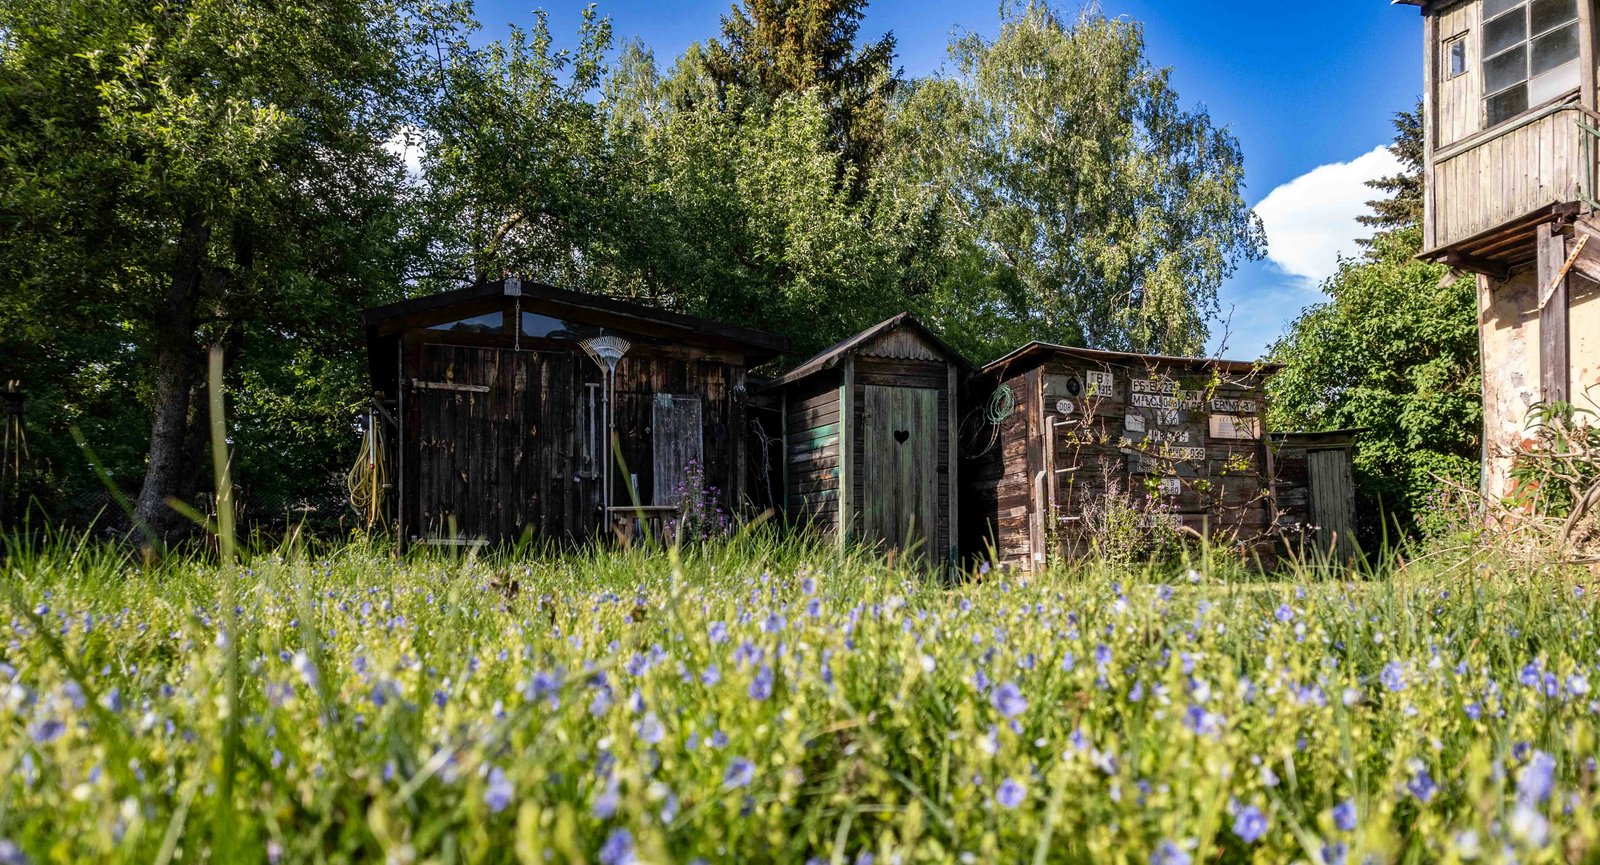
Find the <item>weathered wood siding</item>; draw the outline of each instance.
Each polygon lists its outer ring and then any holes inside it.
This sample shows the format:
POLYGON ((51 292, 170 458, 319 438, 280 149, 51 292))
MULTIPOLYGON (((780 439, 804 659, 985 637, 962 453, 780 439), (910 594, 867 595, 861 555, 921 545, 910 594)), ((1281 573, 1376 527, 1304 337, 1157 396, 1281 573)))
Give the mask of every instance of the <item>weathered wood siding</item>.
POLYGON ((1428 193, 1432 199, 1431 219, 1426 229, 1429 249, 1448 246, 1494 229, 1544 207, 1580 200, 1585 173, 1576 121, 1584 115, 1574 106, 1535 115, 1504 128, 1492 129, 1487 140, 1472 139, 1457 147, 1445 149, 1436 154, 1428 193))
POLYGON ((840 406, 841 375, 836 371, 826 371, 790 387, 784 396, 786 445, 785 449, 786 499, 789 516, 797 525, 829 533, 836 531, 839 519, 838 498, 840 486, 841 425, 840 406))
POLYGON ((1483 129, 1484 117, 1479 34, 1480 3, 1476 0, 1454 4, 1437 14, 1437 40, 1431 48, 1437 91, 1436 104, 1438 146, 1447 146, 1483 129), (1448 46, 1457 38, 1465 40, 1467 55, 1466 71, 1453 78, 1449 76, 1448 46))
MULTIPOLYGON (((943 360, 878 357, 863 353, 855 358, 854 389, 859 421, 852 430, 852 449, 853 477, 861 480, 852 486, 851 493, 855 523, 862 526, 868 512, 880 513, 888 506, 878 498, 884 494, 899 497, 899 493, 878 489, 867 471, 866 453, 869 424, 880 429, 887 422, 909 423, 912 417, 865 417, 867 388, 902 388, 932 391, 935 410, 932 431, 917 436, 933 444, 932 489, 921 488, 920 495, 932 495, 935 520, 924 548, 931 561, 943 561, 954 544, 950 531, 950 485, 947 481, 952 468, 948 457, 952 432, 950 421, 949 365, 943 360)), ((868 535, 887 544, 895 535, 868 535)), ((920 503, 917 510, 926 512, 920 503)))
POLYGON ((1331 556, 1347 561, 1358 552, 1355 497, 1352 469, 1352 444, 1347 440, 1321 441, 1323 434, 1276 435, 1274 489, 1278 512, 1278 526, 1285 541, 1300 556, 1331 556))
POLYGON ((1267 457, 1260 435, 1262 406, 1260 380, 1215 380, 1204 370, 1150 366, 1134 359, 1125 364, 1098 363, 1069 356, 1061 356, 1000 379, 982 379, 970 398, 975 406, 987 404, 995 387, 1010 387, 1016 406, 999 424, 993 447, 964 466, 963 494, 969 497, 970 549, 993 543, 1000 562, 1027 567, 1056 555, 1077 556, 1088 552, 1098 536, 1108 507, 1132 507, 1154 520, 1162 520, 1218 539, 1255 545, 1268 534, 1267 457), (1229 422, 1214 426, 1212 418, 1226 418, 1229 422))
MULTIPOLYGON (((602 381, 600 369, 577 348, 532 350, 459 343, 470 338, 421 330, 406 338, 402 491, 402 522, 410 536, 516 540, 525 536, 562 540, 594 536, 602 530, 600 456, 607 447, 598 391, 595 396, 596 449, 588 444, 589 385, 602 381)), ((734 392, 744 379, 743 367, 698 351, 640 343, 619 363, 613 398, 614 426, 621 458, 615 463, 614 504, 627 504, 636 489, 641 503, 668 503, 681 479, 685 462, 699 453, 708 486, 715 487, 725 512, 740 506, 746 470, 745 408, 734 392), (670 400, 669 427, 657 429, 658 403, 670 400), (669 463, 658 490, 657 466, 669 463)), ((475 343, 498 342, 500 338, 476 337, 475 343)))

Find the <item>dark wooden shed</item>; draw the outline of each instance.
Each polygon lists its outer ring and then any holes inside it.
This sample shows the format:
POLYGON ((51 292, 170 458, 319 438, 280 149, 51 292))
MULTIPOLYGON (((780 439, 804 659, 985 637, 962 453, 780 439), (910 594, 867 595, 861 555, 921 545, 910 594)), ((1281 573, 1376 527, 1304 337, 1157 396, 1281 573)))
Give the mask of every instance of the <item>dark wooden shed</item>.
POLYGON ((1295 553, 1328 556, 1347 562, 1357 554, 1355 494, 1352 465, 1355 438, 1366 429, 1346 429, 1333 431, 1273 433, 1271 437, 1277 470, 1274 481, 1278 511, 1278 524, 1285 539, 1296 547, 1295 553))
POLYGON ((1271 455, 1262 439, 1263 381, 1273 367, 1247 362, 1110 352, 1033 342, 986 366, 967 389, 971 409, 963 425, 963 516, 968 550, 983 551, 992 544, 1000 563, 1031 568, 1055 555, 1086 555, 1119 507, 1147 525, 1159 521, 1215 539, 1244 544, 1269 556, 1271 455))
POLYGON ((915 549, 931 564, 941 564, 954 558, 958 529, 954 430, 960 381, 971 369, 970 363, 911 315, 904 312, 848 338, 800 364, 768 385, 781 395, 785 447, 783 493, 789 518, 798 525, 903 552, 915 549))
POLYGON ((364 314, 373 387, 396 427, 390 449, 395 521, 402 539, 434 543, 514 541, 528 536, 559 540, 592 537, 606 527, 604 473, 611 461, 611 504, 672 505, 691 460, 702 464, 706 484, 720 489, 723 509, 740 507, 747 486, 746 371, 782 352, 785 342, 770 334, 613 299, 509 279, 368 309, 364 314), (610 423, 623 458, 608 461, 606 370, 582 346, 595 337, 619 337, 626 341, 610 393, 610 423))

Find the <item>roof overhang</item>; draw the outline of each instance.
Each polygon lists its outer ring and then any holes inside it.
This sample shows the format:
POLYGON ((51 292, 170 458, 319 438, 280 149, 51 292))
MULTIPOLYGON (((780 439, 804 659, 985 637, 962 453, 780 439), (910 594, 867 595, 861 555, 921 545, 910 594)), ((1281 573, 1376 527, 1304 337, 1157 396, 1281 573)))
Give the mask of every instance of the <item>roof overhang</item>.
POLYGON ((870 344, 878 337, 903 327, 912 329, 967 372, 975 370, 975 366, 933 331, 908 312, 902 312, 853 335, 814 355, 769 383, 767 389, 778 388, 834 367, 860 349, 870 344))
POLYGON ((1258 374, 1269 375, 1283 368, 1282 364, 1260 361, 1245 361, 1214 358, 1184 357, 1098 350, 1033 341, 986 365, 980 372, 984 375, 1001 375, 1010 367, 1042 360, 1053 355, 1065 355, 1087 361, 1121 365, 1142 364, 1153 366, 1180 367, 1192 369, 1215 370, 1236 374, 1258 374))

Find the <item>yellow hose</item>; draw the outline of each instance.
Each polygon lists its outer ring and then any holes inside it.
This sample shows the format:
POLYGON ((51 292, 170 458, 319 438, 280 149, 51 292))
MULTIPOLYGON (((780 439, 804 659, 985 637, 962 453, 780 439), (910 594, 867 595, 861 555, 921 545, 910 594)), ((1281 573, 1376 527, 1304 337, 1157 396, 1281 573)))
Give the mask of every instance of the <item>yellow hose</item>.
POLYGON ((387 467, 381 427, 374 413, 369 412, 360 455, 346 477, 350 504, 364 516, 368 530, 381 521, 384 491, 387 486, 387 467))

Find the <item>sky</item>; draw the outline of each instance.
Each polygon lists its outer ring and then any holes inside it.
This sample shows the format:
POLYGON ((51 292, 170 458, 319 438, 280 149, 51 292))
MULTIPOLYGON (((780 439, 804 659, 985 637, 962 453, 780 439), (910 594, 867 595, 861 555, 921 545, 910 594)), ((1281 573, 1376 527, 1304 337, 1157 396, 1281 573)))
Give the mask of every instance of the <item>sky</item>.
MULTIPOLYGON (((1240 139, 1246 166, 1246 200, 1264 221, 1269 245, 1267 260, 1244 263, 1219 291, 1224 321, 1215 322, 1209 352, 1239 358, 1258 357, 1305 306, 1324 299, 1319 284, 1335 271, 1339 255, 1357 254, 1356 239, 1367 234, 1354 220, 1375 193, 1364 181, 1395 172, 1397 164, 1385 148, 1393 139, 1392 115, 1414 105, 1422 90, 1421 17, 1417 10, 1378 0, 1100 0, 1106 15, 1130 17, 1145 24, 1148 57, 1154 65, 1172 68, 1173 85, 1185 105, 1206 107, 1215 123, 1228 128, 1240 139)), ((998 0, 873 0, 860 33, 864 41, 892 31, 898 43, 898 62, 907 76, 923 76, 945 67, 951 34, 973 32, 992 37, 998 30, 998 0)), ((596 8, 612 20, 616 44, 635 37, 651 47, 664 67, 692 43, 715 36, 731 0, 603 0, 596 8)), ((499 37, 510 22, 526 23, 536 8, 547 11, 558 46, 573 47, 585 2, 479 0, 478 16, 487 38, 499 37)), ((1078 0, 1057 0, 1061 8, 1076 9, 1078 0)))

